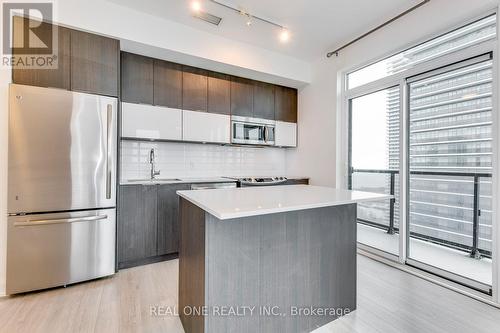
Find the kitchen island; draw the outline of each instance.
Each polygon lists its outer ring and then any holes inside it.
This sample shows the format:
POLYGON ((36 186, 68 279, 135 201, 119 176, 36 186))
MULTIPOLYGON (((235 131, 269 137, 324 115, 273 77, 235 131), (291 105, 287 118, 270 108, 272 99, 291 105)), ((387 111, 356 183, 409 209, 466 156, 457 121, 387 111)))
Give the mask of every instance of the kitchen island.
POLYGON ((186 332, 305 332, 310 331, 354 310, 356 306, 356 208, 358 202, 389 199, 388 195, 343 190, 317 186, 296 185, 189 191, 179 191, 181 228, 179 262, 179 314, 186 332))

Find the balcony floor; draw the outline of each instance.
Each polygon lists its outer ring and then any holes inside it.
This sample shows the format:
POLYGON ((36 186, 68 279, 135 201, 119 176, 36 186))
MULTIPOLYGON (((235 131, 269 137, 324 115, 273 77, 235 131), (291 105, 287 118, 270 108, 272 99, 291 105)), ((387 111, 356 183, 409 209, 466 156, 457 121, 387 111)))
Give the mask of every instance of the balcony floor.
MULTIPOLYGON (((412 238, 410 241, 410 258, 429 265, 440 268, 444 270, 488 285, 492 285, 492 260, 485 258, 479 260, 470 258, 468 253, 412 238)), ((358 242, 381 250, 388 253, 398 255, 399 251, 399 234, 389 235, 383 230, 358 223, 358 242)))

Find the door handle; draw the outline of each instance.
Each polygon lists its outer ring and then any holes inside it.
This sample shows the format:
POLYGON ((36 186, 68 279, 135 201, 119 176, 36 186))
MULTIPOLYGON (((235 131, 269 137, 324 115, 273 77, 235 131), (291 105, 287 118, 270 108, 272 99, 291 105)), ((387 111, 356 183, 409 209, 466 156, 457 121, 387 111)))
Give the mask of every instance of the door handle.
POLYGON ((93 221, 104 220, 108 218, 108 216, 106 215, 97 215, 95 216, 90 216, 70 218, 53 219, 37 220, 33 220, 21 222, 16 222, 15 221, 14 226, 34 226, 41 225, 56 224, 71 223, 78 222, 93 221))
POLYGON ((112 173, 110 164, 112 163, 111 158, 112 160, 112 155, 111 148, 112 144, 111 140, 112 140, 110 133, 112 125, 112 105, 108 103, 107 108, 107 118, 106 147, 107 160, 106 163, 106 199, 111 199, 111 193, 112 173))

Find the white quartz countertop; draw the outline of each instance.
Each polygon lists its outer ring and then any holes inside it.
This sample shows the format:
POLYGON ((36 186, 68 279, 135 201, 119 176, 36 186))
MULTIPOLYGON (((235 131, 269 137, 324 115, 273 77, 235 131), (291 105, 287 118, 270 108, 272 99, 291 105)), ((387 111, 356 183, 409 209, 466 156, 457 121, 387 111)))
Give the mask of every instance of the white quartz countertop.
POLYGON ((177 191, 177 194, 221 220, 260 215, 324 207, 378 200, 391 199, 391 195, 380 194, 308 185, 291 185, 285 186, 248 187, 240 188, 220 189, 177 191))

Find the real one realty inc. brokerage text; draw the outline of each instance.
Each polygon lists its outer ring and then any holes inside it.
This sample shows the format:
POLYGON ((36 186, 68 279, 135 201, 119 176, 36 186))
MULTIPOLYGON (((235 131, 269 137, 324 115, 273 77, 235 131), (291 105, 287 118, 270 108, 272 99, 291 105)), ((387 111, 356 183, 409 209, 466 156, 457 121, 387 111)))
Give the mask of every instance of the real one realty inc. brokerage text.
POLYGON ((182 314, 186 316, 223 316, 234 317, 257 316, 316 316, 344 316, 352 311, 348 308, 321 307, 307 306, 290 306, 285 311, 279 306, 192 306, 186 306, 179 310, 177 306, 152 305, 150 308, 150 316, 178 316, 182 314))

